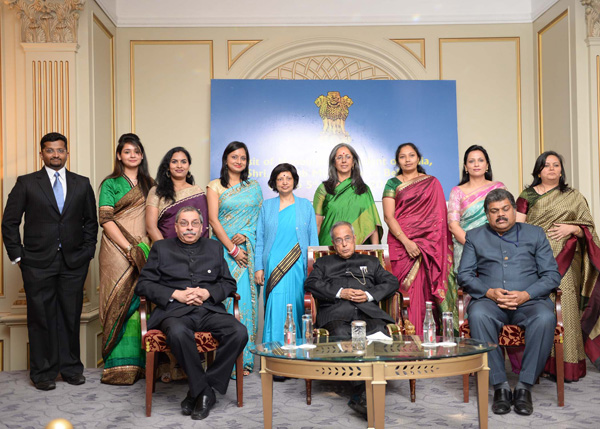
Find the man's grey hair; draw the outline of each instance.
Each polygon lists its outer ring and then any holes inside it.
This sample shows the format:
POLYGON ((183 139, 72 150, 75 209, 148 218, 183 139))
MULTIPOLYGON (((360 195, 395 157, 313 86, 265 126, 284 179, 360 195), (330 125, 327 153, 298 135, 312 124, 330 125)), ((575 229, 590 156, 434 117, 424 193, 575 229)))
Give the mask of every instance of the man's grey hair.
POLYGON ((502 201, 508 199, 513 208, 516 210, 517 206, 515 202, 514 196, 508 191, 504 189, 495 189, 488 193, 484 201, 484 210, 487 215, 488 209, 490 204, 495 202, 502 201))
POLYGON ((183 208, 179 209, 178 213, 177 211, 175 222, 178 223, 181 214, 187 212, 195 212, 199 215, 200 221, 203 225, 203 216, 200 210, 195 207, 191 206, 184 206, 183 208))
POLYGON ((349 226, 352 231, 353 235, 355 235, 354 230, 351 223, 344 221, 339 221, 335 223, 330 230, 330 235, 333 242, 334 237, 333 234, 335 229, 340 226, 349 226))

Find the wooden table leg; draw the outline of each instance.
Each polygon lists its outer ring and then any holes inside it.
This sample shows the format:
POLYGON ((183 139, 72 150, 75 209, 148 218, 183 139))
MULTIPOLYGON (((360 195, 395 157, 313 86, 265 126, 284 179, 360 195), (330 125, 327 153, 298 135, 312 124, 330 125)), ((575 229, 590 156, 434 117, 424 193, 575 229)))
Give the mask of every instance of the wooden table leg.
POLYGON ((367 380, 365 383, 366 394, 367 406, 367 414, 368 428, 374 428, 374 410, 373 393, 371 380, 367 380))
POLYGON ((373 381, 371 382, 373 394, 374 426, 377 429, 383 429, 385 424, 385 391, 387 382, 385 380, 385 363, 373 363, 373 381))
POLYGON ((272 425, 273 397, 273 376, 266 371, 266 361, 267 359, 263 356, 261 356, 261 372, 260 370, 261 378, 262 389, 263 405, 263 409, 264 429, 272 429, 272 425))
POLYGON ((479 426, 482 429, 487 429, 488 425, 488 407, 489 371, 487 353, 483 353, 481 357, 482 358, 483 368, 477 372, 477 384, 478 404, 479 426))

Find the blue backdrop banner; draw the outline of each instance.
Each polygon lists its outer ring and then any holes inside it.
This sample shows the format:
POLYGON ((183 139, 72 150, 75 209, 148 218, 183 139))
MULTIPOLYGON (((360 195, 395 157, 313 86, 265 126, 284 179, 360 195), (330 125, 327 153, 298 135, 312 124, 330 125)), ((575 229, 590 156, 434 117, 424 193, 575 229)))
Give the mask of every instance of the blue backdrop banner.
POLYGON ((317 187, 327 176, 329 153, 335 145, 342 142, 349 143, 357 152, 361 160, 363 178, 370 187, 376 200, 380 200, 386 181, 396 174, 394 154, 398 145, 405 142, 414 142, 423 154, 422 164, 428 174, 436 176, 442 184, 447 198, 451 189, 459 180, 458 144, 455 81, 351 81, 311 80, 295 81, 273 80, 211 80, 211 178, 219 177, 222 153, 229 142, 237 140, 247 144, 250 154, 250 175, 261 184, 265 198, 276 196, 267 186, 271 171, 278 163, 289 162, 297 168, 300 178, 296 195, 312 200, 317 187))

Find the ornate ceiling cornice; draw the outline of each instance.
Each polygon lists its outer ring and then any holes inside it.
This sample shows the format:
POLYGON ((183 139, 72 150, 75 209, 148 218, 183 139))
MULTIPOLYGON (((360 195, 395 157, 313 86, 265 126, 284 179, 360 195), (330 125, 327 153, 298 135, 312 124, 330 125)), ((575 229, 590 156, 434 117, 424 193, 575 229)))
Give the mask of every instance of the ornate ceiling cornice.
POLYGON ((21 41, 25 43, 77 43, 77 32, 79 16, 79 11, 83 9, 84 0, 5 0, 5 4, 10 8, 15 8, 21 21, 21 41))

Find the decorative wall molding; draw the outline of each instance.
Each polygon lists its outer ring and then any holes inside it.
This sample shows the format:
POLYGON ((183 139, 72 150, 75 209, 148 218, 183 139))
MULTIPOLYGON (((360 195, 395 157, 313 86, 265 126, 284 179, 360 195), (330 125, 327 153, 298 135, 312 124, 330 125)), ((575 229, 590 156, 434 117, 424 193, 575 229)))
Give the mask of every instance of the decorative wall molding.
POLYGON ((321 26, 414 25, 524 23, 531 23, 559 0, 449 0, 439 1, 375 0, 367 1, 329 0, 325 2, 321 0, 252 2, 241 0, 233 0, 222 2, 211 2, 201 1, 179 0, 159 1, 137 0, 95 0, 117 27, 252 27, 275 26, 321 26))
POLYGON ((336 38, 315 38, 296 41, 269 49, 265 54, 256 56, 246 69, 241 71, 237 77, 247 79, 297 79, 304 73, 312 79, 386 79, 409 80, 422 79, 426 78, 425 70, 420 66, 415 67, 414 58, 408 51, 402 51, 403 55, 393 54, 385 49, 365 43, 359 43, 355 40, 336 38), (309 68, 303 70, 304 65, 309 68))
POLYGON ((406 50, 420 62, 424 68, 426 67, 425 56, 425 39, 422 38, 418 39, 389 39, 394 42, 406 50))
POLYGON ((263 40, 227 40, 228 56, 228 69, 230 69, 237 60, 246 52, 251 48, 263 40))
POLYGON ((328 56, 318 56, 302 58, 293 60, 279 66, 272 70, 263 77, 263 79, 304 80, 390 80, 394 78, 380 68, 367 61, 351 57, 330 55, 328 56))
POLYGON ((21 21, 21 42, 26 43, 76 43, 79 16, 79 11, 83 9, 84 0, 4 0, 8 7, 17 9, 17 13, 21 21))
POLYGON ((600 0, 581 0, 581 4, 585 7, 585 11, 587 28, 587 33, 588 37, 600 37, 600 0))

